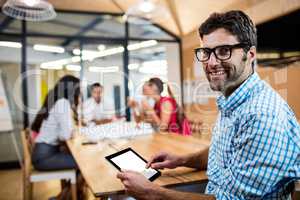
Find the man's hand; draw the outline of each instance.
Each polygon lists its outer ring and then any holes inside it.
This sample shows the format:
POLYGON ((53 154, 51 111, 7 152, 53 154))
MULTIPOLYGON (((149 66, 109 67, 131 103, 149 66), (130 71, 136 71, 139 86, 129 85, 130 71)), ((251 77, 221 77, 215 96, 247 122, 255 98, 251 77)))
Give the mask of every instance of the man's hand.
POLYGON ((146 168, 148 168, 150 167, 154 169, 161 169, 166 168, 173 169, 182 165, 183 164, 183 160, 182 157, 168 153, 164 152, 160 152, 152 157, 147 164, 146 168))
POLYGON ((155 192, 154 191, 160 187, 156 185, 151 182, 145 177, 141 174, 137 172, 131 171, 125 171, 117 174, 117 178, 121 180, 124 185, 126 193, 138 199, 145 199, 149 200, 154 199, 155 192))
POLYGON ((142 174, 132 171, 123 171, 125 172, 118 173, 117 177, 121 180, 125 187, 126 192, 131 196, 139 200, 156 200, 160 199, 169 200, 215 200, 215 197, 213 196, 197 194, 180 192, 172 190, 166 189, 155 184, 146 179, 142 174))

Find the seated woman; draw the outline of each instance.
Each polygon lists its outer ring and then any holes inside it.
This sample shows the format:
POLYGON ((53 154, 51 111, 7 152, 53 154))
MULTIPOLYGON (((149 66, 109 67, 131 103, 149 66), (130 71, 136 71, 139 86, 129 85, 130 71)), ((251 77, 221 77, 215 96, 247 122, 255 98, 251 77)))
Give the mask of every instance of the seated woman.
POLYGON ((60 79, 52 90, 47 95, 43 105, 37 115, 31 127, 32 131, 36 132, 35 144, 33 149, 32 160, 34 167, 38 170, 50 170, 71 169, 76 168, 76 164, 71 154, 60 151, 60 143, 70 139, 74 130, 74 120, 77 120, 77 108, 80 98, 80 80, 74 76, 68 75, 60 79))
MULTIPOLYGON (((163 88, 164 83, 158 78, 152 78, 144 84, 143 89, 143 94, 147 97, 141 101, 141 108, 138 112, 134 112, 134 117, 137 122, 144 121, 150 123, 159 131, 166 131, 176 133, 180 133, 186 135, 190 135, 191 131, 189 125, 187 121, 184 117, 183 113, 180 112, 180 109, 169 86, 167 86, 169 95, 168 97, 164 97, 160 94, 163 92, 163 88), (154 103, 154 106, 152 106, 151 99, 154 103)), ((128 102, 130 107, 137 111, 138 103, 132 100, 128 102)))
MULTIPOLYGON (((36 170, 46 171, 66 169, 76 169, 77 167, 76 163, 71 154, 66 151, 63 151, 60 144, 71 138, 74 130, 74 122, 77 121, 77 109, 80 99, 80 80, 74 76, 68 75, 60 79, 55 86, 47 95, 43 105, 40 109, 31 127, 32 131, 34 134, 34 146, 32 154, 32 162, 36 170)), ((69 195, 69 189, 67 186, 59 196, 66 199, 66 195, 69 195)), ((81 189, 79 184, 78 190, 81 189)))

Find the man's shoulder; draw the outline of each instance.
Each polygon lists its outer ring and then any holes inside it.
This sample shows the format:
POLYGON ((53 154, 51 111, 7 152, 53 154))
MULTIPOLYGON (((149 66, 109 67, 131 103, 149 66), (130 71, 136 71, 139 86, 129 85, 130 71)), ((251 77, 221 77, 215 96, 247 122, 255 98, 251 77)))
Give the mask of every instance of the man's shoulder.
POLYGON ((259 115, 272 116, 283 117, 283 119, 287 115, 293 114, 293 112, 290 108, 287 103, 273 88, 263 81, 257 86, 259 87, 254 88, 249 97, 245 103, 242 107, 242 111, 239 112, 241 113, 251 115, 259 115))

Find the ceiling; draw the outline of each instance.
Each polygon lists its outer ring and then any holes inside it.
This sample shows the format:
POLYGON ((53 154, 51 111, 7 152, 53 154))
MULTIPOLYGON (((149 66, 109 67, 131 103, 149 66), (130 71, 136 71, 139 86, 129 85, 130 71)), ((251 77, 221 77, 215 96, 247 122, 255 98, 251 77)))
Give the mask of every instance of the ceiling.
MULTIPOLYGON (((243 10, 251 16, 257 24, 261 23, 285 14, 300 8, 300 0, 151 0, 157 3, 166 6, 171 17, 168 19, 162 19, 155 22, 170 32, 178 36, 183 36, 192 32, 208 17, 210 13, 215 12, 228 11, 226 10, 238 9, 243 10), (268 10, 268 12, 264 11, 268 10)), ((56 9, 67 10, 101 12, 119 13, 123 13, 131 6, 137 3, 140 0, 47 0, 52 3, 56 9)), ((0 7, 5 1, 7 0, 0 0, 0 7)))

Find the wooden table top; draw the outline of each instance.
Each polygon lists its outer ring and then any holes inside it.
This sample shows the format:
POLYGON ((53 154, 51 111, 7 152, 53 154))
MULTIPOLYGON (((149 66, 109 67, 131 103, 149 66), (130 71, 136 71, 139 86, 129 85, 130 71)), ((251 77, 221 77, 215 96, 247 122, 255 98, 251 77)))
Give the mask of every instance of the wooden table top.
MULTIPOLYGON (((124 194, 124 188, 121 182, 116 177, 118 170, 111 165, 104 157, 126 148, 130 147, 136 151, 147 160, 153 155, 161 151, 171 152, 179 155, 182 154, 192 153, 208 147, 210 143, 210 137, 206 135, 206 136, 196 138, 192 136, 188 137, 169 133, 155 133, 155 134, 144 136, 139 136, 133 139, 110 139, 103 140, 94 145, 81 145, 86 139, 82 136, 77 135, 77 136, 66 142, 73 156, 76 161, 85 180, 89 187, 96 197, 105 197, 116 194, 124 194)), ((206 172, 188 168, 180 167, 181 168, 161 170, 162 176, 154 181, 157 184, 163 186, 169 186, 202 182, 207 180, 206 172)))

